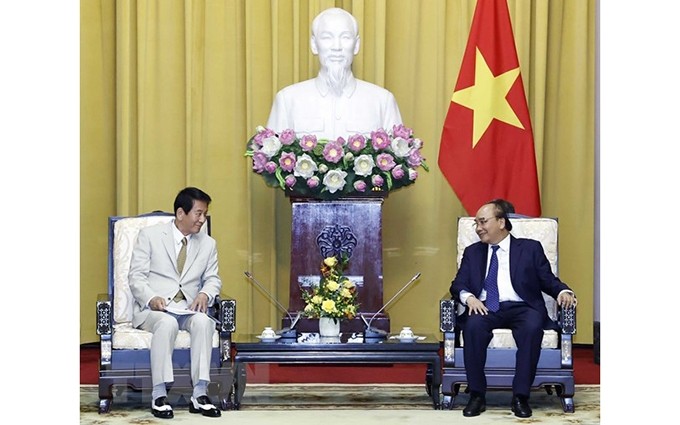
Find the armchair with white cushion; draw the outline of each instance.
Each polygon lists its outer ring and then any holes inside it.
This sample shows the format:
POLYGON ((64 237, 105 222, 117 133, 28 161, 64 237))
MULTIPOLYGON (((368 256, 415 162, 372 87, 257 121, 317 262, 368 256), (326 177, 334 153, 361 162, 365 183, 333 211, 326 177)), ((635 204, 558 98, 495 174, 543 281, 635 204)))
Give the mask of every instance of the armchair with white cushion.
MULTIPOLYGON (((572 338, 576 331, 576 315, 575 306, 564 309, 558 306, 555 300, 546 294, 543 294, 550 318, 558 325, 559 331, 545 329, 537 372, 531 388, 544 387, 549 394, 555 393, 559 396, 564 412, 574 412, 574 393, 575 389, 572 350, 572 338)), ((444 335, 443 346, 444 350, 442 383, 443 401, 443 408, 453 408, 456 397, 459 393, 461 385, 467 383, 463 352, 464 336, 457 324, 456 316, 465 312, 465 307, 456 299, 446 299, 440 300, 440 329, 444 335)), ((512 389, 515 363, 516 346, 510 329, 496 329, 488 347, 485 371, 489 389, 512 389)), ((519 238, 528 238, 540 241, 554 274, 558 276, 558 220, 553 218, 512 217, 512 235, 519 238)), ((465 248, 479 240, 474 227, 474 217, 461 217, 458 221, 457 260, 459 268, 465 248)))
MULTIPOLYGON (((127 388, 140 396, 149 396, 152 387, 150 361, 151 333, 133 327, 131 323, 134 299, 129 286, 128 277, 132 252, 137 235, 142 228, 171 221, 175 214, 163 212, 154 212, 132 217, 110 217, 108 241, 108 293, 100 295, 96 304, 97 322, 96 330, 100 337, 99 386, 99 413, 109 413, 112 404, 114 388, 118 388, 118 396, 127 388)), ((208 312, 215 319, 216 325, 213 337, 210 375, 212 381, 208 389, 209 394, 218 396, 221 410, 233 409, 231 401, 234 383, 231 334, 235 331, 235 300, 218 298, 208 312)), ((170 392, 191 395, 192 386, 190 372, 190 337, 188 331, 180 330, 176 339, 173 357, 174 379, 170 392)), ((210 233, 210 218, 200 231, 210 233)))

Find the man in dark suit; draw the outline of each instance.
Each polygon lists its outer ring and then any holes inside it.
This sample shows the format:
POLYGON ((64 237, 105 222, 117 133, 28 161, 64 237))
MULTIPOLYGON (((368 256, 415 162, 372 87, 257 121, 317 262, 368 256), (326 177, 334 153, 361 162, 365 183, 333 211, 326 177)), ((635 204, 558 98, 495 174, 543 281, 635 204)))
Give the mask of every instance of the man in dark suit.
POLYGON ((133 326, 153 333, 150 350, 152 374, 152 405, 151 410, 155 417, 166 419, 174 417, 172 408, 168 402, 166 384, 174 381, 172 359, 175 342, 179 329, 186 330, 190 333, 191 375, 194 388, 189 407, 191 412, 217 418, 221 413, 207 396, 211 355, 212 340, 216 324, 205 312, 219 294, 222 283, 218 273, 216 241, 201 229, 205 223, 211 198, 199 188, 189 187, 179 191, 174 202, 175 217, 173 221, 144 228, 139 233, 132 253, 129 277, 130 287, 136 302, 133 307, 133 326))
POLYGON ((486 350, 492 338, 492 330, 498 328, 511 328, 517 347, 516 366, 513 387, 512 410, 516 416, 524 418, 533 415, 528 401, 540 354, 543 330, 555 326, 548 316, 542 292, 554 297, 560 305, 567 307, 577 303, 573 291, 553 274, 540 242, 530 239, 516 238, 510 234, 513 225, 508 217, 512 203, 497 198, 482 206, 476 214, 475 225, 480 241, 469 246, 465 249, 459 270, 450 287, 450 293, 467 307, 467 314, 462 315, 460 322, 464 337, 464 358, 470 395, 469 402, 462 412, 465 417, 476 416, 486 409, 485 393, 487 384, 484 369, 486 361, 486 350))

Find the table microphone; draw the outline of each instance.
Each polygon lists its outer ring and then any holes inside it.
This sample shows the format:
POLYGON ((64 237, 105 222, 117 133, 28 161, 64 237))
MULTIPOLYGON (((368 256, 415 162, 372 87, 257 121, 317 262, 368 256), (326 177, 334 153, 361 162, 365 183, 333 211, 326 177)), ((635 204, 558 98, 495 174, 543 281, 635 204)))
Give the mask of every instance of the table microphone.
POLYGON ((412 283, 420 277, 421 273, 419 272, 411 278, 411 280, 405 285, 386 303, 370 318, 367 322, 363 314, 359 314, 359 316, 362 320, 366 326, 364 333, 364 342, 373 342, 377 340, 385 339, 387 336, 387 332, 383 330, 372 328, 371 324, 375 317, 379 314, 394 300, 412 283))
POLYGON ((294 318, 289 311, 282 306, 271 294, 271 293, 264 288, 253 276, 250 272, 246 271, 244 273, 248 279, 267 295, 270 300, 280 309, 287 315, 290 321, 290 326, 277 331, 275 333, 283 338, 297 338, 297 332, 294 328, 301 317, 302 312, 298 312, 294 318))

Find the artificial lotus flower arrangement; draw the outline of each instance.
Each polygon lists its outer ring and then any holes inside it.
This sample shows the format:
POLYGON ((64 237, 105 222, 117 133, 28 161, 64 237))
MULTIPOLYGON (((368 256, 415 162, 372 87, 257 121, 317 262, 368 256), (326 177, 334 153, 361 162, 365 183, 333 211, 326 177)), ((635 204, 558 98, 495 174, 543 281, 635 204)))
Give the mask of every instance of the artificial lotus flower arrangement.
POLYGON ((390 132, 381 129, 371 132, 368 138, 360 134, 350 135, 347 139, 340 137, 336 140, 317 139, 314 135, 298 136, 291 128, 278 134, 270 129, 259 126, 255 135, 250 138, 245 155, 252 157, 252 165, 254 172, 261 175, 268 186, 277 187, 291 194, 326 199, 333 199, 343 196, 358 196, 373 192, 387 192, 414 183, 418 176, 418 168, 429 169, 421 153, 423 142, 414 136, 411 129, 400 124, 393 127, 390 132))
POLYGON ((325 258, 321 264, 321 278, 319 284, 310 290, 303 290, 301 294, 303 300, 306 304, 303 313, 306 317, 313 318, 327 317, 337 319, 353 319, 357 314, 359 305, 357 301, 357 289, 355 283, 342 274, 350 261, 344 256, 339 259, 333 256, 325 258))

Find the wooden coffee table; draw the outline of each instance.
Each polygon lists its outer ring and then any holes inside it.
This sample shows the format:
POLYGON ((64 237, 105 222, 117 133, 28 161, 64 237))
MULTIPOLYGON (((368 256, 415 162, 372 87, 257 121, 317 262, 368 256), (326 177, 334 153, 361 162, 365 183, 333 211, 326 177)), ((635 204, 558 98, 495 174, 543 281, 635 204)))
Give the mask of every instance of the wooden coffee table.
POLYGON ((305 343, 280 339, 275 342, 263 343, 254 335, 238 335, 233 343, 235 349, 234 364, 234 408, 239 409, 246 387, 246 364, 250 363, 299 364, 329 364, 327 365, 422 363, 427 365, 425 380, 427 394, 431 397, 434 409, 441 409, 440 397, 441 372, 440 341, 433 335, 425 335, 426 339, 407 343, 403 343, 395 339, 386 339, 380 342, 367 343, 347 342, 345 338, 329 342, 305 343))

